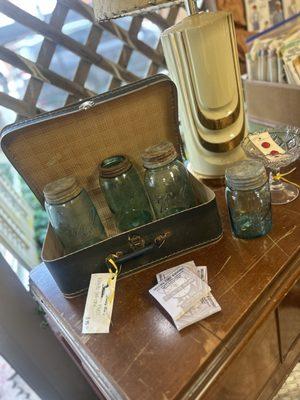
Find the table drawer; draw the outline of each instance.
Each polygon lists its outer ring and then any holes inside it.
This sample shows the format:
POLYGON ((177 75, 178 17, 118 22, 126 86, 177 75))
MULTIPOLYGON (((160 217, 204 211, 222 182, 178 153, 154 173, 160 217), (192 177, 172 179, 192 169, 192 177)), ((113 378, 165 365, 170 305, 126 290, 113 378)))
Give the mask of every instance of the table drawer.
POLYGON ((289 351, 300 337, 300 280, 295 284, 285 297, 280 304, 278 308, 278 316, 279 324, 280 338, 281 352, 283 359, 285 359, 289 351))
POLYGON ((240 400, 242 399, 253 400, 257 399, 263 388, 277 367, 280 363, 280 356, 278 344, 278 336, 276 323, 275 312, 273 312, 258 329, 242 350, 232 361, 226 370, 213 383, 211 387, 204 396, 202 400, 240 400))

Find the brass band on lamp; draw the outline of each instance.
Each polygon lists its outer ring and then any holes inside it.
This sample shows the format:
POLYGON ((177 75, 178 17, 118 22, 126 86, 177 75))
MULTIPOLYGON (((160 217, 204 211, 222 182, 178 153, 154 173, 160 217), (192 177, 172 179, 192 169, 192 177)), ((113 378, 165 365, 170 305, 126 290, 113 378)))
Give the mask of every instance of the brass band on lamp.
MULTIPOLYGON (((199 140, 204 149, 208 150, 209 152, 220 153, 224 153, 229 152, 239 146, 244 137, 245 131, 245 122, 244 122, 240 131, 234 138, 229 141, 217 143, 213 143, 209 142, 203 140, 201 136, 199 134, 199 140)), ((216 175, 212 175, 213 178, 220 175, 217 174, 216 175)), ((204 178, 205 175, 201 174, 204 178)))

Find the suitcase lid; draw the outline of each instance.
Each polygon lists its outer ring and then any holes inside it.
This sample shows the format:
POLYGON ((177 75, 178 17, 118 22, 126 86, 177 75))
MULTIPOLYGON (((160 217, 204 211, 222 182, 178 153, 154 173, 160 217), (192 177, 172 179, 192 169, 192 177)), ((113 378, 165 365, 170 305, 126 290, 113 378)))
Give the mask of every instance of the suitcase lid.
POLYGON ((147 147, 165 140, 173 142, 180 155, 180 137, 178 125, 178 113, 176 88, 173 82, 164 75, 157 75, 109 92, 93 97, 72 105, 17 123, 6 126, 2 131, 1 140, 1 148, 11 163, 21 175, 42 205, 44 201, 43 189, 46 184, 57 179, 70 175, 75 175, 82 186, 88 191, 92 191, 99 187, 98 176, 98 164, 105 158, 115 154, 127 154, 138 169, 142 169, 141 153, 147 147))

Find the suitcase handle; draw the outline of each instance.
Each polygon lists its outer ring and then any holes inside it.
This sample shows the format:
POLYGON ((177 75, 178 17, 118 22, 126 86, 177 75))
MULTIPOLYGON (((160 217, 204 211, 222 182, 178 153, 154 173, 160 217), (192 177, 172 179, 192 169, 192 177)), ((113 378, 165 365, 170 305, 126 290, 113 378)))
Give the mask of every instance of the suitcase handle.
POLYGON ((170 232, 166 232, 159 235, 154 239, 152 243, 145 245, 145 240, 141 236, 135 235, 128 238, 129 243, 131 248, 134 249, 133 251, 125 254, 123 252, 119 252, 109 255, 106 259, 106 263, 108 267, 110 264, 108 260, 112 258, 118 266, 120 266, 125 263, 131 260, 139 257, 152 251, 153 249, 162 247, 166 241, 168 237, 172 236, 170 232))

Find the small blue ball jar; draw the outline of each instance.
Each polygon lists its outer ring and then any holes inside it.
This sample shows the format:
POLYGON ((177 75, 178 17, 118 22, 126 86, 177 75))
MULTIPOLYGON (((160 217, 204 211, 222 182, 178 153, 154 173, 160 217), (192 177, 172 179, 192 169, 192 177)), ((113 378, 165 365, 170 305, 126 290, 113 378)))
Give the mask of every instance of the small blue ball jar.
POLYGON ((270 193, 268 177, 264 166, 261 161, 253 160, 244 160, 234 164, 225 171, 226 189, 226 200, 230 218, 232 230, 236 237, 244 239, 250 239, 266 235, 270 230, 272 226, 271 198, 270 193))

